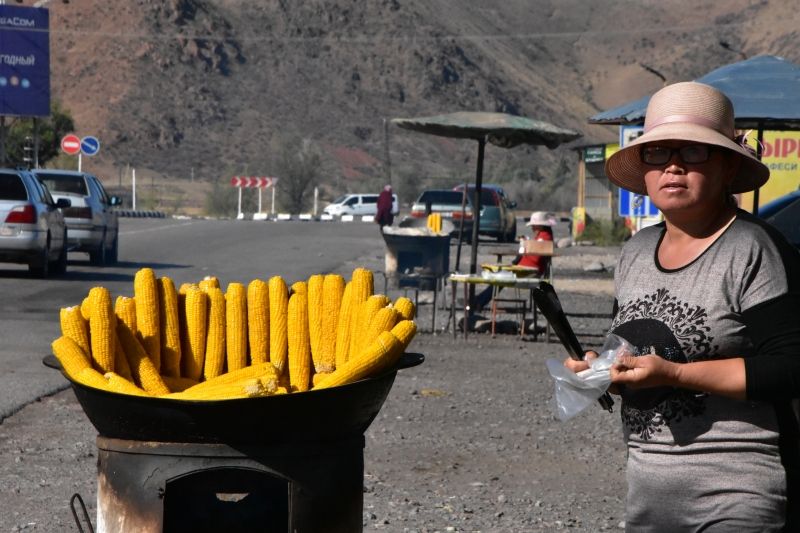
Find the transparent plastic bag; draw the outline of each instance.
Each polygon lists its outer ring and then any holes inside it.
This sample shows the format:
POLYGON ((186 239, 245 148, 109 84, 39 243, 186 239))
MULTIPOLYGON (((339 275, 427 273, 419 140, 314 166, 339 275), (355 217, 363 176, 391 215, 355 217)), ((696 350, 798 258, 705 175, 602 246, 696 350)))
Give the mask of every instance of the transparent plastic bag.
POLYGON ((607 336, 598 358, 590 361, 590 368, 579 373, 575 373, 565 367, 562 360, 550 359, 546 360, 546 366, 555 383, 555 395, 553 401, 553 407, 554 413, 559 420, 564 421, 569 420, 587 408, 606 392, 611 382, 609 370, 615 359, 619 356, 633 353, 633 348, 625 339, 612 333, 607 336))

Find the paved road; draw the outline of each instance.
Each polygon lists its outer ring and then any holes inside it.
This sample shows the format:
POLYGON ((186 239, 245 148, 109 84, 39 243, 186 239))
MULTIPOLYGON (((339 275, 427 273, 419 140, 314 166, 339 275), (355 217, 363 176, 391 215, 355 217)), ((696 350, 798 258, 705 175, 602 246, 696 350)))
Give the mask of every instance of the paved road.
POLYGON ((150 219, 121 219, 120 262, 112 267, 100 268, 89 265, 87 254, 71 253, 68 273, 64 277, 45 280, 30 279, 24 266, 0 264, 0 359, 0 422, 32 401, 66 387, 66 382, 58 373, 41 365, 42 357, 50 353, 49 345, 59 334, 59 308, 79 304, 93 285, 107 286, 114 295, 131 295, 133 276, 140 267, 150 266, 160 275, 170 276, 177 284, 199 280, 210 274, 217 275, 224 284, 233 281, 247 282, 256 277, 265 278, 278 274, 290 281, 307 278, 311 274, 346 268, 349 261, 375 250, 375 256, 383 256, 383 242, 374 224, 358 223, 321 224, 306 222, 269 222, 150 219))

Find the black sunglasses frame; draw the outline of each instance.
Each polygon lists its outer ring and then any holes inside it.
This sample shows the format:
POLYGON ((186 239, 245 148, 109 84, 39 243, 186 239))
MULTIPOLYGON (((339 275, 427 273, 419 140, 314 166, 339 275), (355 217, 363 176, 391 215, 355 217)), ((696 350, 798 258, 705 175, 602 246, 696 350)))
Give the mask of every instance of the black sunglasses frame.
POLYGON ((664 165, 670 162, 675 154, 676 152, 678 154, 682 162, 686 164, 701 164, 707 162, 710 158, 714 150, 713 146, 701 143, 696 143, 675 148, 661 145, 643 145, 639 150, 640 159, 645 165, 654 166, 659 166, 664 165), (645 157, 645 148, 652 147, 667 151, 667 158, 662 162, 656 163, 648 162, 645 157), (687 161, 683 154, 683 150, 696 148, 697 147, 704 147, 706 150, 706 156, 701 160, 687 161))

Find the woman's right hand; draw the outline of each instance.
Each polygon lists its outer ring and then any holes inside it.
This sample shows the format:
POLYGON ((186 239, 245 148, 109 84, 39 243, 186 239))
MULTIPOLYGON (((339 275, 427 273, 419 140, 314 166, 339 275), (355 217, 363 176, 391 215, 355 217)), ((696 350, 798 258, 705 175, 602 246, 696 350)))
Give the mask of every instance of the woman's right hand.
POLYGON ((576 373, 585 370, 589 368, 589 361, 598 357, 597 352, 593 351, 587 351, 585 355, 583 360, 577 360, 569 358, 564 361, 564 366, 576 373))

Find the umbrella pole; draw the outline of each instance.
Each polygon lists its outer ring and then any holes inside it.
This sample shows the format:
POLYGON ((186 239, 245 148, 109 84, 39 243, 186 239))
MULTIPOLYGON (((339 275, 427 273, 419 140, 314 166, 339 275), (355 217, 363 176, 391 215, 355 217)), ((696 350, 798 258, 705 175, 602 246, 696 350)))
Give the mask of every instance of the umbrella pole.
MULTIPOLYGON (((763 122, 759 121, 758 123, 756 152, 757 158, 760 162, 762 160, 763 144, 763 133, 764 131, 763 122)), ((759 190, 757 187, 753 192, 753 204, 752 213, 757 216, 758 212, 759 204, 759 190)))
POLYGON ((460 273, 460 264, 463 235, 464 218, 465 212, 467 193, 468 195, 468 184, 464 182, 464 187, 462 195, 461 217, 459 223, 458 237, 456 262, 455 271, 460 273))
MULTIPOLYGON (((474 194, 473 209, 473 219, 471 251, 470 275, 476 274, 477 268, 478 239, 480 218, 483 169, 486 139, 483 137, 478 140, 478 157, 476 175, 476 185, 474 194)), ((475 301, 475 284, 469 283, 469 301, 468 316, 464 323, 466 328, 472 323, 473 310, 475 301)))

